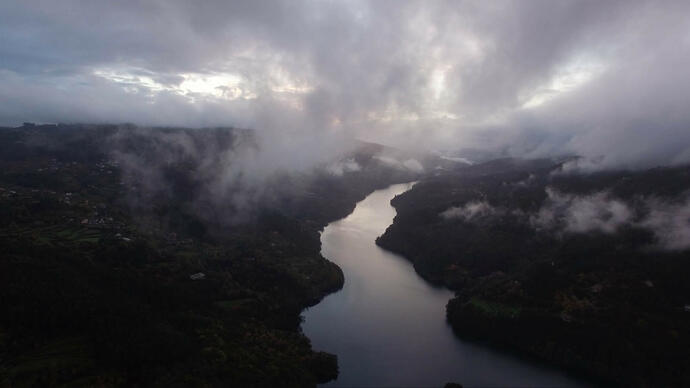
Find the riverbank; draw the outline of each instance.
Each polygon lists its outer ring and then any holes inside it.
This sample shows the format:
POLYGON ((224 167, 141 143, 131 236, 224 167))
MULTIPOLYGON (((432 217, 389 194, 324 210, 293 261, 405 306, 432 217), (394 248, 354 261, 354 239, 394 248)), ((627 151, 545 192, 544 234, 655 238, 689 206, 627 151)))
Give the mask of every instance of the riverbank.
POLYGON ((580 233, 566 230, 556 222, 547 228, 535 229, 546 209, 557 213, 556 201, 564 207, 570 204, 618 203, 643 220, 655 203, 682 203, 690 184, 687 178, 688 166, 636 172, 613 172, 585 175, 560 175, 552 173, 560 167, 548 161, 515 162, 503 160, 424 180, 408 192, 395 198, 392 202, 398 213, 394 223, 377 242, 380 246, 399 253, 411 261, 419 275, 455 290, 456 296, 447 305, 447 319, 461 338, 470 338, 531 356, 607 383, 629 386, 684 386, 690 384, 690 315, 684 312, 684 306, 690 298, 690 290, 683 276, 690 270, 688 251, 660 249, 659 241, 650 230, 628 221, 605 232, 595 227, 580 233))
POLYGON ((321 234, 322 255, 341 267, 345 276, 344 288, 304 312, 303 332, 309 337, 315 349, 337 355, 340 372, 338 379, 324 386, 441 386, 450 381, 458 381, 468 386, 582 386, 579 382, 550 369, 455 337, 450 326, 443 319, 446 303, 454 296, 448 289, 434 286, 420 278, 407 260, 378 247, 374 241, 394 221, 395 209, 390 206, 390 199, 409 189, 410 185, 394 185, 388 188, 374 192, 359 203, 353 212, 345 218, 329 224, 321 234))

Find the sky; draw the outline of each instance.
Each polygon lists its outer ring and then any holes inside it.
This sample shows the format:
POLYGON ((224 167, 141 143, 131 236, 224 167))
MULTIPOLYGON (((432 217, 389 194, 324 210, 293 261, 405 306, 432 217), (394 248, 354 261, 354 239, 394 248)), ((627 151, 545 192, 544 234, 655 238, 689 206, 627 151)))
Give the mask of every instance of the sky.
POLYGON ((299 146, 353 137, 408 148, 456 150, 468 147, 491 149, 513 156, 534 157, 573 154, 584 156, 577 168, 587 170, 612 167, 634 168, 690 163, 690 1, 578 1, 574 0, 474 1, 335 0, 243 1, 208 0, 201 2, 169 0, 77 1, 3 0, 0 4, 0 125, 17 125, 23 122, 135 123, 139 125, 228 126, 257 129, 266 142, 299 146))

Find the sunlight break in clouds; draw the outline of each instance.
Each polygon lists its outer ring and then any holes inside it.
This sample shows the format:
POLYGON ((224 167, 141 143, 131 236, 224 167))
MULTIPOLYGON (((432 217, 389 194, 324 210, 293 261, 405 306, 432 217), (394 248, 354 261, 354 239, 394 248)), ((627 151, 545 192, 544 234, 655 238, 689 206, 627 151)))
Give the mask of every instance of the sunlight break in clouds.
POLYGON ((591 59, 590 61, 574 61, 565 66, 556 73, 547 84, 532 91, 530 96, 522 106, 524 108, 535 108, 542 105, 564 93, 574 90, 596 79, 604 70, 604 66, 591 59))
MULTIPOLYGON (((142 92, 151 96, 163 91, 172 92, 190 98, 190 103, 195 103, 194 97, 211 98, 233 100, 241 98, 247 100, 256 99, 261 91, 258 87, 252 88, 247 80, 236 74, 222 73, 212 73, 208 74, 196 73, 184 73, 174 74, 167 76, 174 82, 162 83, 155 80, 143 69, 116 70, 110 69, 97 69, 92 73, 97 76, 120 85, 125 92, 136 93, 142 92)), ((271 83, 269 87, 271 92, 279 94, 302 94, 310 92, 313 88, 290 79, 288 75, 278 72, 270 74, 271 83)))

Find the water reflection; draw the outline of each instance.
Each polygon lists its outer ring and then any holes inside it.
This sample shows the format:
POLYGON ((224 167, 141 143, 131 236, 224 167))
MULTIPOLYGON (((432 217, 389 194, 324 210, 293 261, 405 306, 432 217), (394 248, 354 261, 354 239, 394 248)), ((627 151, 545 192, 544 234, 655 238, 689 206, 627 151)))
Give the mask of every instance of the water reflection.
POLYGON ((325 298, 321 303, 305 311, 304 333, 312 340, 314 348, 338 355, 340 374, 338 379, 324 386, 430 386, 441 387, 446 382, 455 381, 467 386, 581 386, 584 385, 560 373, 490 349, 458 340, 445 321, 445 305, 453 294, 448 290, 431 286, 418 276, 409 262, 376 246, 374 241, 392 222, 396 212, 389 202, 394 196, 409 189, 412 184, 399 184, 373 193, 359 203, 351 215, 327 226, 321 235, 322 255, 342 267, 345 275, 345 285, 342 290, 325 298))

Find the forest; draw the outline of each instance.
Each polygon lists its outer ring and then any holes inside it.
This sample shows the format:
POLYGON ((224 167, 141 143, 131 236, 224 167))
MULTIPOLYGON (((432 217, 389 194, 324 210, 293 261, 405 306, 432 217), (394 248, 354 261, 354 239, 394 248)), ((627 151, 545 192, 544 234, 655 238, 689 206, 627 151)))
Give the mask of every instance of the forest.
POLYGON ((643 386, 684 386, 690 384, 690 288, 685 277, 690 269, 689 210, 690 166, 656 168, 640 171, 618 171, 571 173, 565 167, 576 159, 550 160, 501 159, 443 173, 426 179, 391 201, 397 212, 396 220, 377 241, 380 246, 399 253, 413 262, 416 271, 426 279, 454 290, 456 296, 447 304, 447 319, 459 337, 475 340, 558 365, 608 384, 643 386))
POLYGON ((207 194, 218 177, 209 175, 205 157, 255 147, 252 132, 223 127, 199 130, 98 125, 28 125, 0 129, 0 278, 0 302, 4 307, 0 313, 0 386, 243 386, 250 387, 311 386, 337 377, 337 356, 313 351, 309 341, 300 331, 300 312, 343 285, 342 270, 320 256, 319 232, 328 222, 347 215, 359 200, 374 189, 415 178, 414 174, 387 166, 372 157, 382 147, 364 143, 345 158, 361 165, 357 174, 329 175, 324 167, 305 174, 289 173, 271 177, 270 189, 252 194, 251 214, 229 199, 243 188, 238 182, 216 199, 207 194))

